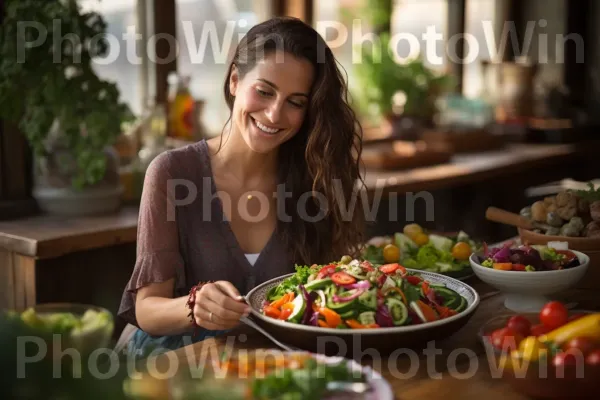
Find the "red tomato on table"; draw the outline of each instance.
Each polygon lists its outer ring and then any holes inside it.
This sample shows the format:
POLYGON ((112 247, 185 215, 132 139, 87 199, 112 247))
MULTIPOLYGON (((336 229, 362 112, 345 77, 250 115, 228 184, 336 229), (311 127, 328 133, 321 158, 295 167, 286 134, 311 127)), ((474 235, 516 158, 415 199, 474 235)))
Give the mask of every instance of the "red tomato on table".
POLYGON ((545 334, 549 333, 552 329, 542 324, 538 324, 531 327, 530 334, 532 336, 538 337, 545 334))
POLYGON ((541 323, 545 326, 551 329, 555 329, 567 323, 568 319, 568 311, 566 307, 561 303, 557 301, 553 301, 546 304, 541 310, 539 318, 541 323))
POLYGON ((507 327, 518 333, 524 337, 530 336, 531 327, 531 323, 525 316, 517 315, 510 318, 507 324, 507 327))
POLYGON ((594 349, 600 349, 600 346, 596 340, 586 337, 575 337, 566 343, 563 350, 567 351, 571 349, 577 350, 586 355, 590 354, 594 349))
POLYGON ((503 350, 513 350, 518 348, 519 343, 523 340, 523 336, 513 330, 509 328, 501 328, 494 331, 491 335, 491 339, 492 345, 498 349, 503 350))
POLYGON ((595 350, 589 354, 586 358, 586 364, 591 365, 600 366, 600 349, 596 350, 595 350))

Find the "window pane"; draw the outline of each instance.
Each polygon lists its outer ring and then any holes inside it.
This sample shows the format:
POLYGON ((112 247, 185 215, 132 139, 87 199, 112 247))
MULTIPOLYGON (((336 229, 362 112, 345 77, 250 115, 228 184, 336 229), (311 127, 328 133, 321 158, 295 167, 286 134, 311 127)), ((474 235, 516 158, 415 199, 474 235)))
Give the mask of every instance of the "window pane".
POLYGON ((487 45, 486 35, 493 34, 493 23, 495 18, 496 0, 466 0, 465 27, 465 32, 474 36, 479 46, 479 53, 477 59, 473 62, 464 64, 463 73, 463 94, 468 97, 474 97, 482 94, 483 84, 483 69, 481 64, 481 60, 490 60, 490 51, 487 45))
POLYGON ((398 40, 405 35, 408 39, 400 40, 396 51, 400 57, 408 57, 420 54, 423 58, 427 66, 436 69, 443 69, 447 63, 446 51, 448 8, 447 0, 396 0, 392 20, 392 35, 397 35, 398 40), (436 32, 437 38, 432 35, 431 44, 425 45, 428 41, 423 39, 423 35, 427 33, 429 28, 430 33, 436 32))
POLYGON ((178 71, 180 75, 191 77, 190 90, 193 96, 206 102, 203 111, 202 120, 211 134, 220 133, 223 126, 229 115, 228 109, 224 100, 222 88, 226 73, 230 54, 234 51, 239 40, 251 27, 260 22, 257 8, 270 0, 177 0, 177 36, 180 47, 178 62, 178 71))
MULTIPOLYGON (((79 0, 79 3, 84 11, 95 11, 102 15, 107 24, 107 34, 109 38, 109 53, 102 59, 94 60, 94 71, 102 78, 116 83, 120 91, 122 101, 126 102, 137 116, 141 113, 142 102, 140 88, 140 67, 141 61, 136 61, 137 57, 128 57, 127 40, 123 35, 127 33, 128 27, 138 33, 137 24, 137 0, 79 0)), ((144 53, 141 48, 140 41, 136 41, 136 53, 141 57, 144 53)), ((130 44, 133 45, 133 39, 130 44)))

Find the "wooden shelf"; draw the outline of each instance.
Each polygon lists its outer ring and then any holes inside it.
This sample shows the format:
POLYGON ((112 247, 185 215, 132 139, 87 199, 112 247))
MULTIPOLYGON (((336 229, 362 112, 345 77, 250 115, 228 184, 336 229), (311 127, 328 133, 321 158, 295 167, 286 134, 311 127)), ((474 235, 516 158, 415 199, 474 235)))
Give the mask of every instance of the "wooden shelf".
POLYGON ((119 244, 135 242, 137 233, 138 207, 125 207, 115 214, 103 216, 80 218, 66 218, 44 215, 9 221, 0 222, 0 248, 12 252, 39 259, 52 258, 79 251, 112 246, 119 244))

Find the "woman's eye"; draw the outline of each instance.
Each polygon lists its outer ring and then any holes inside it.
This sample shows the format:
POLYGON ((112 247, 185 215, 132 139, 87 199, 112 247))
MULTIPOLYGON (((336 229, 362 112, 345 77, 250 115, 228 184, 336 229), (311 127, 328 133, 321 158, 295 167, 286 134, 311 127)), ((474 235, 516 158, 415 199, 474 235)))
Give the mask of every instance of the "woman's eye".
POLYGON ((293 101, 289 101, 294 107, 299 108, 303 108, 304 106, 304 104, 295 102, 293 101))
POLYGON ((267 97, 271 96, 271 93, 269 93, 260 89, 256 89, 258 94, 264 97, 267 97))

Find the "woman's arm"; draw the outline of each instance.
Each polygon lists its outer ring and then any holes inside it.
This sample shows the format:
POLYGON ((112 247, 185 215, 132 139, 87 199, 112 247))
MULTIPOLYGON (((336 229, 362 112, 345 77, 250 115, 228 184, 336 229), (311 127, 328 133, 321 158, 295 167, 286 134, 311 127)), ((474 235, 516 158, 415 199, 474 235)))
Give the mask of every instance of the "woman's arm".
MULTIPOLYGON (((169 298, 173 292, 174 278, 163 283, 154 283, 139 289, 136 298, 136 318, 141 329, 150 334, 156 336, 181 334, 191 330, 192 325, 188 316, 190 310, 186 305, 188 297, 169 298)), ((240 316, 249 314, 249 306, 242 302, 240 294, 230 282, 220 281, 205 285, 197 292, 193 313, 196 324, 201 327, 211 330, 229 330, 239 324, 240 316)))
POLYGON ((192 325, 188 316, 189 310, 186 305, 188 297, 184 296, 176 298, 171 298, 174 288, 174 278, 162 283, 153 283, 138 289, 136 296, 136 319, 141 329, 151 335, 158 336, 175 335, 190 331, 192 325))

